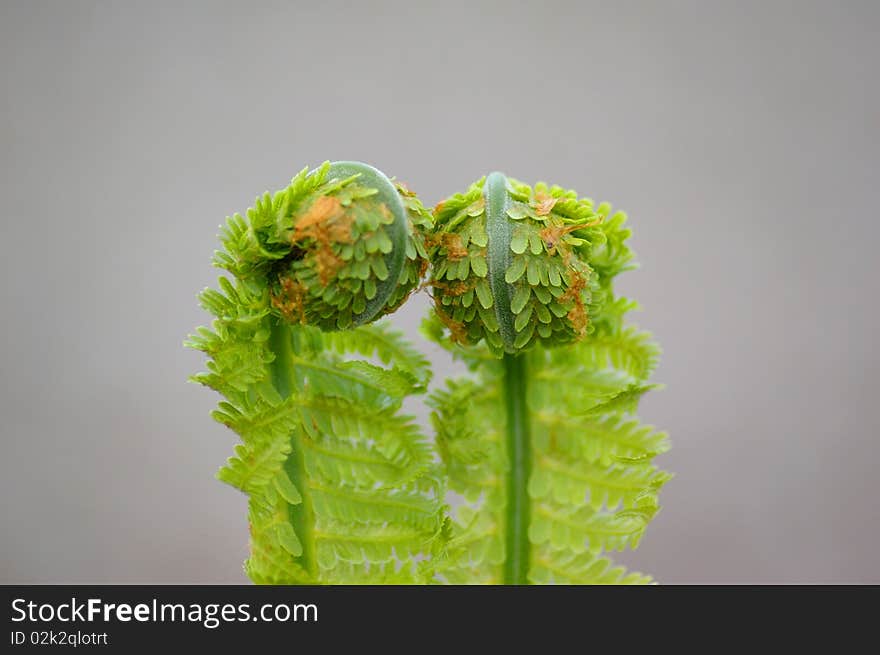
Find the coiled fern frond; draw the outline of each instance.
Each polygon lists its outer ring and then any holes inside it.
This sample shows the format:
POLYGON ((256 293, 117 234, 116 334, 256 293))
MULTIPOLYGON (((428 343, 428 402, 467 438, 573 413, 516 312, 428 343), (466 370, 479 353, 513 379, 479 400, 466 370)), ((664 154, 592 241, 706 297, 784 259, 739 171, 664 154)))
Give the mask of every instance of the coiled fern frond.
POLYGON ((443 579, 456 583, 644 583, 651 579, 613 566, 603 553, 637 546, 648 524, 659 509, 658 490, 670 477, 651 462, 668 448, 667 436, 635 418, 639 397, 654 386, 649 381, 660 351, 648 334, 624 324, 624 314, 636 304, 613 294, 613 277, 633 266, 624 215, 561 188, 538 184, 534 189, 495 173, 438 206, 432 252, 435 315, 425 322, 424 332, 468 364, 471 374, 430 395, 438 447, 448 473, 450 489, 466 500, 458 509, 443 579))
POLYGON ((431 220, 414 195, 364 164, 326 164, 311 173, 305 168, 284 191, 259 199, 246 216, 234 215, 220 234, 224 249, 215 254, 215 263, 234 277, 220 277, 219 288, 201 294, 202 305, 215 317, 212 328, 200 328, 187 344, 208 354, 207 371, 192 377, 225 396, 213 417, 236 432, 242 440, 217 477, 248 494, 251 553, 244 567, 255 583, 422 583, 432 578, 431 556, 442 546, 445 534, 444 485, 427 442, 411 417, 400 414, 403 399, 425 391, 430 375, 428 363, 388 326, 368 322, 392 310, 416 287, 426 264, 423 230, 431 220))
POLYGON ((228 219, 220 234, 223 250, 215 253, 214 263, 254 289, 268 289, 272 305, 287 322, 313 325, 327 331, 363 325, 397 308, 417 286, 427 265, 424 243, 425 231, 431 224, 430 216, 413 193, 369 166, 354 162, 326 163, 313 172, 303 169, 284 190, 258 198, 246 217, 236 214, 228 219))

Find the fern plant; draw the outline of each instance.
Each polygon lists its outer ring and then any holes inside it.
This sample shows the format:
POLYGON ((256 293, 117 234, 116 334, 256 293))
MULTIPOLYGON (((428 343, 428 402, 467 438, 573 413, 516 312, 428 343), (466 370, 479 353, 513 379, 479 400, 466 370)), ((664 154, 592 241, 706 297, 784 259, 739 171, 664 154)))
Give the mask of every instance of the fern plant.
POLYGON ((652 458, 668 449, 667 435, 639 422, 635 414, 660 352, 649 335, 623 322, 636 303, 614 294, 613 277, 633 266, 624 214, 555 186, 528 186, 495 172, 427 212, 414 193, 365 163, 339 162, 300 172, 286 189, 259 198, 247 215, 228 218, 213 262, 231 275, 201 294, 202 305, 215 317, 211 328, 199 328, 187 344, 208 354, 207 371, 192 377, 225 396, 213 417, 237 432, 242 441, 217 477, 248 494, 251 549, 244 569, 255 582, 280 584, 391 583, 520 584, 543 583, 646 583, 652 579, 611 564, 603 553, 635 546, 658 509, 658 490, 671 477, 654 466, 652 458), (401 409, 404 398, 425 393, 432 374, 427 360, 381 317, 394 311, 421 285, 429 289, 435 303, 422 331, 467 365, 469 373, 430 393, 434 444, 401 409))

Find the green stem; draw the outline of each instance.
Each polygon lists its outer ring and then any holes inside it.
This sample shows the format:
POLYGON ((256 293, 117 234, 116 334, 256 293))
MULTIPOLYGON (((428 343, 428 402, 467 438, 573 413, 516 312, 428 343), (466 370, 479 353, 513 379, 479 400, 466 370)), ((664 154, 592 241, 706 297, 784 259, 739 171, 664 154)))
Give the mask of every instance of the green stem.
POLYGON ((390 179, 377 169, 362 162, 350 161, 340 161, 331 163, 328 173, 330 177, 343 178, 358 176, 358 182, 376 190, 376 198, 393 214, 394 222, 386 228, 394 246, 385 256, 385 263, 389 272, 386 278, 377 282, 375 296, 366 302, 365 310, 353 316, 353 325, 358 326, 366 324, 373 320, 384 308, 393 292, 397 287, 404 264, 408 236, 411 230, 407 213, 399 193, 390 179))
MULTIPOLYGON (((314 524, 314 511, 310 491, 306 482, 303 448, 300 442, 301 438, 295 431, 290 435, 292 450, 284 465, 285 471, 296 486, 302 498, 302 503, 289 505, 289 518, 292 526, 301 543, 303 551, 297 562, 314 578, 317 574, 317 567, 315 553, 314 524)), ((271 337, 271 346, 276 359, 270 365, 273 385, 283 399, 288 398, 294 391, 294 368, 295 356, 292 343, 291 326, 278 319, 273 325, 271 337)))
POLYGON ((530 514, 530 503, 528 493, 528 484, 531 465, 530 420, 527 404, 527 355, 517 355, 505 354, 503 358, 504 372, 504 398, 506 410, 506 439, 509 468, 506 482, 507 488, 506 523, 505 527, 506 555, 504 566, 504 584, 528 585, 529 559, 530 546, 528 537, 530 514))
POLYGON ((488 278, 493 297, 495 313, 499 328, 499 334, 505 351, 509 353, 516 352, 515 343, 516 333, 513 314, 510 309, 511 299, 514 291, 511 285, 506 282, 506 273, 511 263, 511 253, 510 246, 513 230, 512 222, 507 213, 510 199, 507 189, 507 179, 501 172, 494 172, 487 176, 484 188, 484 196, 486 216, 488 278))

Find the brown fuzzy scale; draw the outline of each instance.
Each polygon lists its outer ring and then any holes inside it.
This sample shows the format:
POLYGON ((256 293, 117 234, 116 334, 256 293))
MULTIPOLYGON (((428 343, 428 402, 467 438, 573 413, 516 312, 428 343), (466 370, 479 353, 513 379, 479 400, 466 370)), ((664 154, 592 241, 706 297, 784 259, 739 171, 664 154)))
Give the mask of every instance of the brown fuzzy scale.
MULTIPOLYGON (((578 337, 578 339, 583 338, 586 334, 589 321, 588 313, 584 301, 584 293, 587 288, 587 278, 575 269, 570 269, 567 291, 558 299, 563 303, 573 301, 573 306, 567 314, 568 320, 578 337)), ((572 255, 567 252, 566 264, 572 255)))
POLYGON ((459 281, 452 283, 443 282, 434 280, 427 283, 432 287, 443 291, 445 295, 456 297, 464 294, 474 288, 473 284, 470 284, 466 281, 459 281))
MULTIPOLYGON (((344 210, 338 198, 330 196, 320 196, 315 200, 307 211, 296 223, 290 242, 295 247, 304 249, 304 241, 311 239, 318 245, 314 255, 316 270, 321 284, 325 286, 330 283, 344 263, 333 250, 334 245, 351 243, 352 239, 351 227, 353 220, 344 210)), ((380 209, 388 210, 383 204, 380 209)))
POLYGON ((281 291, 272 295, 271 300, 272 306, 276 308, 289 323, 296 323, 305 324, 305 318, 304 301, 307 291, 306 287, 301 283, 286 277, 282 277, 279 281, 281 286, 281 291))
POLYGON ((576 225, 562 226, 564 225, 551 226, 541 229, 539 233, 541 238, 544 242, 547 249, 548 254, 552 256, 556 254, 556 250, 563 236, 574 231, 597 224, 597 222, 593 222, 585 225, 576 225))
POLYGON ((535 207, 537 215, 542 216, 548 215, 556 204, 559 199, 540 192, 535 195, 535 202, 533 206, 535 207))
POLYGON ((435 311, 438 317, 441 321, 450 331, 450 340, 454 343, 462 345, 467 345, 469 341, 467 334, 467 329, 464 323, 455 320, 444 311, 437 305, 435 305, 435 311))
POLYGON ((429 265, 429 259, 420 259, 419 264, 418 277, 420 280, 424 278, 427 272, 429 265))
POLYGON ((458 261, 468 256, 468 249, 463 246, 461 238, 458 234, 452 233, 444 233, 440 235, 440 245, 446 249, 447 258, 451 261, 458 261))

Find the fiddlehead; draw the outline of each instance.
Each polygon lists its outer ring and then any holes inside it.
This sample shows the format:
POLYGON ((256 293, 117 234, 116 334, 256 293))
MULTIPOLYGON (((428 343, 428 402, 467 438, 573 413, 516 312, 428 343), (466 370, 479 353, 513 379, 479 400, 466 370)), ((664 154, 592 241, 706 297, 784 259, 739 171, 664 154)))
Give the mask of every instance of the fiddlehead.
POLYGON ((394 183, 375 168, 359 162, 326 163, 313 172, 303 169, 284 190, 258 198, 246 218, 237 214, 228 220, 220 236, 225 249, 215 254, 215 263, 248 285, 268 289, 273 307, 279 316, 291 323, 314 325, 324 330, 345 329, 365 324, 397 308, 419 282, 427 264, 424 246, 424 229, 430 225, 430 217, 417 198, 402 185, 394 183))
POLYGON ((259 198, 246 217, 234 215, 220 233, 223 249, 215 254, 215 264, 227 270, 234 279, 220 278, 220 290, 205 290, 200 297, 205 308, 216 317, 211 328, 200 328, 188 344, 209 354, 208 371, 193 378, 225 395, 213 417, 237 432, 243 441, 217 477, 248 494, 251 553, 245 568, 252 579, 259 583, 410 582, 430 579, 429 555, 438 547, 444 534, 443 487, 428 448, 411 418, 398 412, 408 394, 424 392, 429 375, 427 362, 389 328, 368 323, 398 307, 419 283, 427 263, 423 237, 431 219, 415 195, 366 164, 343 162, 300 172, 285 190, 259 198), (375 358, 383 367, 352 356, 375 358))
POLYGON ((444 578, 455 583, 644 582, 650 579, 612 566, 601 553, 636 545, 657 507, 657 491, 669 477, 650 462, 668 447, 665 435, 639 423, 633 416, 659 353, 649 336, 623 324, 623 316, 635 303, 613 295, 612 280, 618 273, 633 267, 624 215, 558 187, 524 185, 495 172, 435 208, 435 230, 430 242, 435 317, 426 322, 426 333, 467 362, 473 375, 431 395, 435 430, 451 488, 469 501, 459 511, 444 578))
POLYGON ((602 302, 604 280, 629 266, 629 259, 619 248, 613 255, 613 270, 602 261, 604 251, 616 248, 621 235, 604 221, 609 208, 578 199, 574 192, 539 184, 534 189, 496 172, 474 184, 466 193, 453 196, 437 206, 431 253, 433 268, 431 281, 437 314, 450 331, 453 340, 467 346, 483 341, 494 353, 516 353, 535 345, 555 346, 579 341, 588 333, 590 316, 597 314, 602 302))

